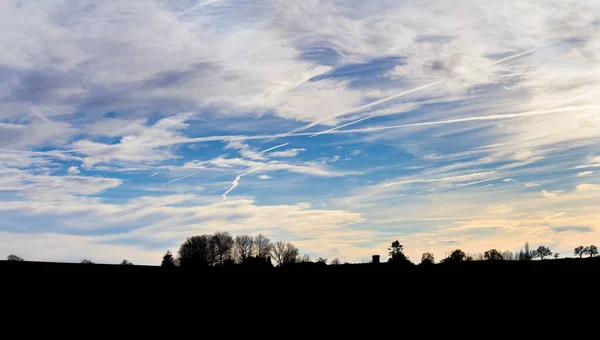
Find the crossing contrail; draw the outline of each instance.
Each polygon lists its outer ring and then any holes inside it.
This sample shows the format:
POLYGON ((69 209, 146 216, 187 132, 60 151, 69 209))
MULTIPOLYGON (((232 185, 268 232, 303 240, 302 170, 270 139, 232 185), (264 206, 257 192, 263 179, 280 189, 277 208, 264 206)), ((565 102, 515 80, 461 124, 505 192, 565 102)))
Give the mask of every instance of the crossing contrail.
MULTIPOLYGON (((282 133, 268 137, 266 141, 271 141, 278 138, 303 136, 308 135, 300 132, 330 120, 343 116, 364 111, 376 106, 410 94, 425 90, 439 85, 445 82, 445 80, 439 80, 406 90, 395 94, 333 115, 328 116, 306 125, 292 130, 286 133, 282 133)), ((312 138, 313 137, 324 134, 343 133, 365 132, 407 127, 446 124, 477 120, 485 120, 504 119, 517 117, 519 114, 511 115, 497 115, 473 117, 441 121, 399 125, 368 128, 351 130, 337 131, 344 127, 358 123, 374 117, 373 115, 361 118, 354 121, 319 132, 307 134, 312 138)), ((554 43, 511 55, 493 62, 483 69, 491 67, 535 52, 554 43)), ((267 165, 263 165, 237 177, 232 183, 232 186, 222 195, 224 200, 228 199, 226 195, 239 185, 239 182, 242 177, 267 165)), ((261 154, 282 146, 290 144, 286 143, 261 152, 261 154)), ((262 138, 251 138, 254 139, 264 139, 262 138)), ((521 116, 526 113, 520 113, 521 116)))
POLYGON ((329 133, 329 132, 337 130, 347 126, 352 125, 371 118, 376 117, 374 116, 370 116, 350 122, 333 128, 323 131, 316 133, 310 136, 310 138, 323 134, 329 133))
MULTIPOLYGON (((286 134, 293 134, 297 132, 303 131, 317 125, 330 120, 336 118, 350 114, 360 112, 369 109, 374 106, 379 105, 404 96, 424 90, 437 86, 445 82, 445 80, 440 80, 432 82, 380 99, 343 112, 320 119, 319 120, 298 128, 291 130, 286 134)), ((555 42, 543 46, 534 48, 526 51, 511 55, 493 62, 486 67, 481 69, 484 69, 509 61, 532 53, 557 43, 555 42)), ((280 136, 285 137, 285 133, 280 136)))

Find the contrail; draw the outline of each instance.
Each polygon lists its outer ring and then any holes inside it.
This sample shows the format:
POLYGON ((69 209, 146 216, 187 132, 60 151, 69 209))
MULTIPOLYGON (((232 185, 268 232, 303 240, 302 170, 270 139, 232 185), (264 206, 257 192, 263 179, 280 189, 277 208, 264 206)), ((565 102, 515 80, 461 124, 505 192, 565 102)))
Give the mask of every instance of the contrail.
POLYGON ((219 0, 208 0, 208 1, 201 3, 199 3, 193 6, 190 6, 189 8, 182 12, 177 15, 180 17, 184 16, 189 13, 205 6, 210 5, 214 3, 221 1, 219 0))
MULTIPOLYGON (((355 113, 406 95, 427 89, 438 85, 444 82, 444 80, 440 80, 410 89, 349 110, 343 112, 337 115, 324 118, 304 126, 297 128, 285 133, 281 133, 273 135, 257 135, 253 136, 241 135, 213 136, 189 138, 166 142, 162 142, 152 143, 153 146, 163 146, 175 144, 181 144, 201 142, 222 141, 245 140, 272 140, 285 137, 294 137, 311 136, 325 133, 326 132, 298 133, 330 119, 340 117, 348 114, 355 113)), ((515 54, 493 62, 490 66, 496 65, 531 53, 556 43, 552 43, 547 45, 515 54)), ((64 152, 78 152, 81 150, 69 150, 64 152)), ((352 125, 349 123, 344 126, 352 125)))
POLYGON ((374 116, 370 116, 350 122, 324 131, 320 132, 314 134, 309 137, 310 138, 333 131, 340 129, 347 126, 352 125, 371 118, 376 117, 374 116))
POLYGON ((165 185, 178 181, 182 180, 189 177, 197 175, 200 172, 195 172, 197 173, 193 173, 182 177, 177 178, 163 184, 164 185, 165 185))
MULTIPOLYGON (((364 132, 410 127, 446 124, 480 120, 494 120, 516 118, 523 116, 554 113, 572 110, 582 110, 590 108, 598 108, 592 104, 587 106, 578 106, 554 109, 550 109, 517 113, 470 117, 439 121, 427 122, 390 126, 384 126, 338 131, 331 129, 319 132, 310 132, 292 133, 272 135, 256 135, 252 136, 244 135, 227 135, 176 139, 165 142, 148 143, 154 147, 203 142, 222 141, 245 140, 263 140, 272 139, 280 136, 291 137, 301 137, 318 135, 323 134, 338 134, 364 132)), ((594 90, 584 94, 570 99, 552 107, 556 107, 562 105, 598 91, 594 90)), ((64 153, 78 153, 86 150, 63 150, 55 152, 64 153)), ((22 150, 6 150, 16 152, 27 152, 22 150)), ((343 126, 347 126, 356 123, 351 121, 343 126)), ((282 147, 290 143, 284 143, 276 147, 282 147)), ((261 153, 273 150, 273 148, 262 151, 261 153)), ((371 117, 361 118, 365 120, 371 117)))
MULTIPOLYGON (((374 106, 385 103, 392 100, 417 92, 437 86, 445 82, 445 80, 439 80, 404 91, 352 109, 340 113, 336 115, 329 116, 301 127, 291 130, 286 134, 294 134, 294 133, 305 130, 319 124, 329 120, 350 114, 360 112, 368 109, 374 106)), ((557 43, 555 42, 546 45, 508 56, 499 60, 493 62, 488 66, 483 69, 503 63, 532 53, 557 43)), ((282 138, 286 136, 285 134, 281 134, 282 138)))
MULTIPOLYGON (((345 111, 339 114, 326 117, 319 120, 298 128, 292 130, 288 132, 280 135, 284 137, 288 134, 295 134, 296 132, 303 131, 317 125, 335 118, 341 117, 346 115, 363 111, 372 107, 401 97, 413 93, 429 88, 436 86, 444 82, 443 80, 433 82, 414 88, 410 89, 394 95, 380 99, 376 101, 345 111)), ((273 138, 279 138, 277 135, 273 138)))
POLYGON ((326 132, 330 134, 357 133, 362 132, 368 132, 402 128, 425 126, 440 125, 458 123, 472 121, 496 120, 517 118, 531 116, 578 110, 595 109, 600 108, 600 105, 587 105, 583 106, 575 106, 545 110, 539 110, 516 113, 469 117, 447 120, 417 123, 398 125, 374 127, 340 131, 326 132))
MULTIPOLYGON (((379 126, 348 130, 338 131, 331 129, 315 133, 300 133, 286 134, 285 137, 298 137, 311 136, 325 134, 336 134, 355 133, 375 131, 390 129, 447 124, 457 123, 470 121, 487 120, 495 120, 516 118, 528 116, 563 112, 573 110, 581 110, 598 108, 598 105, 588 105, 584 106, 576 106, 544 110, 528 111, 517 113, 502 114, 482 116, 467 117, 448 120, 426 122, 388 126, 379 126)), ((242 140, 249 140, 270 139, 281 135, 272 135, 250 136, 239 135, 235 136, 220 136, 193 138, 173 141, 159 145, 195 143, 202 141, 219 141, 242 140)))
POLYGON ((289 143, 290 142, 282 144, 281 144, 259 152, 259 154, 263 154, 270 151, 277 149, 281 147, 287 146, 289 143))
POLYGON ((154 172, 154 173, 149 176, 152 177, 153 177, 159 174, 159 172, 154 172))
POLYGON ((364 132, 377 131, 389 129, 412 127, 435 125, 450 124, 470 121, 487 120, 494 120, 518 118, 539 115, 578 110, 582 110, 598 108, 598 105, 585 105, 565 107, 561 108, 561 106, 593 94, 597 92, 597 90, 592 90, 568 99, 543 110, 537 110, 514 113, 506 114, 501 114, 460 118, 448 120, 397 125, 376 127, 341 131, 327 133, 341 133, 364 132))
POLYGON ((545 48, 553 45, 558 43, 559 42, 554 42, 543 46, 534 48, 523 52, 506 57, 498 60, 492 63, 490 66, 493 66, 501 63, 527 55, 535 52, 543 48, 545 48))
POLYGON ((229 194, 233 189, 237 187, 241 178, 242 177, 247 175, 262 168, 268 164, 269 163, 267 163, 262 164, 262 165, 252 169, 245 173, 237 176, 236 177, 231 186, 226 192, 222 194, 223 200, 224 201, 228 200, 227 199, 227 194, 229 194))
MULTIPOLYGON (((437 86, 445 82, 445 80, 439 80, 416 87, 360 106, 334 115, 323 118, 301 127, 292 130, 286 133, 280 134, 267 138, 267 142, 282 137, 299 136, 307 135, 298 133, 329 120, 350 114, 364 111, 373 107, 407 95, 437 86)), ((370 131, 377 131, 377 128, 340 131, 335 131, 344 127, 355 124, 368 119, 373 118, 373 116, 369 116, 323 131, 309 134, 311 138, 322 134, 359 132, 370 131)), ((546 45, 512 55, 493 62, 486 68, 526 55, 530 54, 550 45, 546 45)), ((505 119, 504 117, 500 118, 482 117, 472 117, 463 119, 438 122, 418 123, 422 125, 446 124, 472 120, 497 119, 505 119)), ((258 169, 258 168, 239 176, 232 182, 232 187, 222 195, 224 200, 228 199, 226 195, 238 185, 241 177, 249 173, 258 169)), ((408 125, 386 127, 382 127, 378 129, 387 129, 414 126, 421 126, 419 125, 406 124, 408 125)), ((272 148, 261 152, 262 153, 272 150, 272 148)), ((263 139, 254 137, 253 139, 263 139)))

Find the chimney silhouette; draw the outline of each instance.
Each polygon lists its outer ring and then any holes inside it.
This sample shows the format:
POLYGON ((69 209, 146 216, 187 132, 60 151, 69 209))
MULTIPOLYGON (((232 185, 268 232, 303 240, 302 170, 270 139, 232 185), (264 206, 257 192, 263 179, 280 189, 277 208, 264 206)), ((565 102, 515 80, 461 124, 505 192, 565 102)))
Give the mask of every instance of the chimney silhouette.
POLYGON ((372 263, 377 264, 381 263, 380 262, 380 255, 372 255, 372 263))

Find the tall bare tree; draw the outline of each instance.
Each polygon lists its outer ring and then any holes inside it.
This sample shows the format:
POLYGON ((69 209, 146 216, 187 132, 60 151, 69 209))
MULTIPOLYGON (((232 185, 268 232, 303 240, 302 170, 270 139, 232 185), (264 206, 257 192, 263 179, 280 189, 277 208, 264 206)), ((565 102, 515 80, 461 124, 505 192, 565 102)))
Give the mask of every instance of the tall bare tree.
POLYGON ((254 238, 254 242, 255 252, 257 257, 265 259, 269 257, 270 256, 273 245, 272 246, 270 239, 265 236, 261 234, 259 234, 254 238))
POLYGON ((254 238, 249 235, 239 235, 235 237, 234 246, 234 251, 233 251, 235 258, 236 262, 240 263, 244 263, 248 257, 253 256, 254 250, 254 238))
POLYGON ((288 242, 287 241, 286 249, 284 255, 284 264, 288 264, 295 263, 297 258, 299 254, 299 250, 292 243, 288 242))
POLYGON ((227 232, 216 232, 211 238, 211 245, 214 250, 215 254, 215 264, 224 265, 227 261, 231 259, 232 251, 234 240, 232 236, 227 232))
POLYGON ((271 252, 272 257, 277 262, 279 266, 296 262, 296 258, 298 257, 299 251, 294 245, 288 242, 278 241, 273 246, 271 252))

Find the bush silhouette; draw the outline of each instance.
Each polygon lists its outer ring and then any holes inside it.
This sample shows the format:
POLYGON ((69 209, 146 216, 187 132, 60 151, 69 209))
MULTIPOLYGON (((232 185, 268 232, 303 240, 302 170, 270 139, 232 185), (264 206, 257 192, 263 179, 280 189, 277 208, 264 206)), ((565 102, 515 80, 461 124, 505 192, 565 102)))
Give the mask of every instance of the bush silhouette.
POLYGON ((423 265, 431 265, 435 263, 433 254, 427 252, 423 254, 422 255, 422 256, 420 264, 423 265))
POLYGON ((167 251, 163 257, 163 259, 161 263, 161 267, 172 268, 176 267, 176 264, 172 254, 171 254, 170 250, 167 250, 167 251))
POLYGON ((486 251, 484 254, 484 259, 488 261, 499 261, 504 260, 502 254, 495 249, 493 249, 486 251))
POLYGON ((25 261, 20 257, 16 255, 12 254, 7 257, 7 261, 18 262, 20 262, 25 261))
POLYGON ((458 249, 457 249, 453 251, 452 251, 448 257, 442 260, 443 263, 457 263, 462 262, 466 260, 466 255, 462 250, 458 249))

